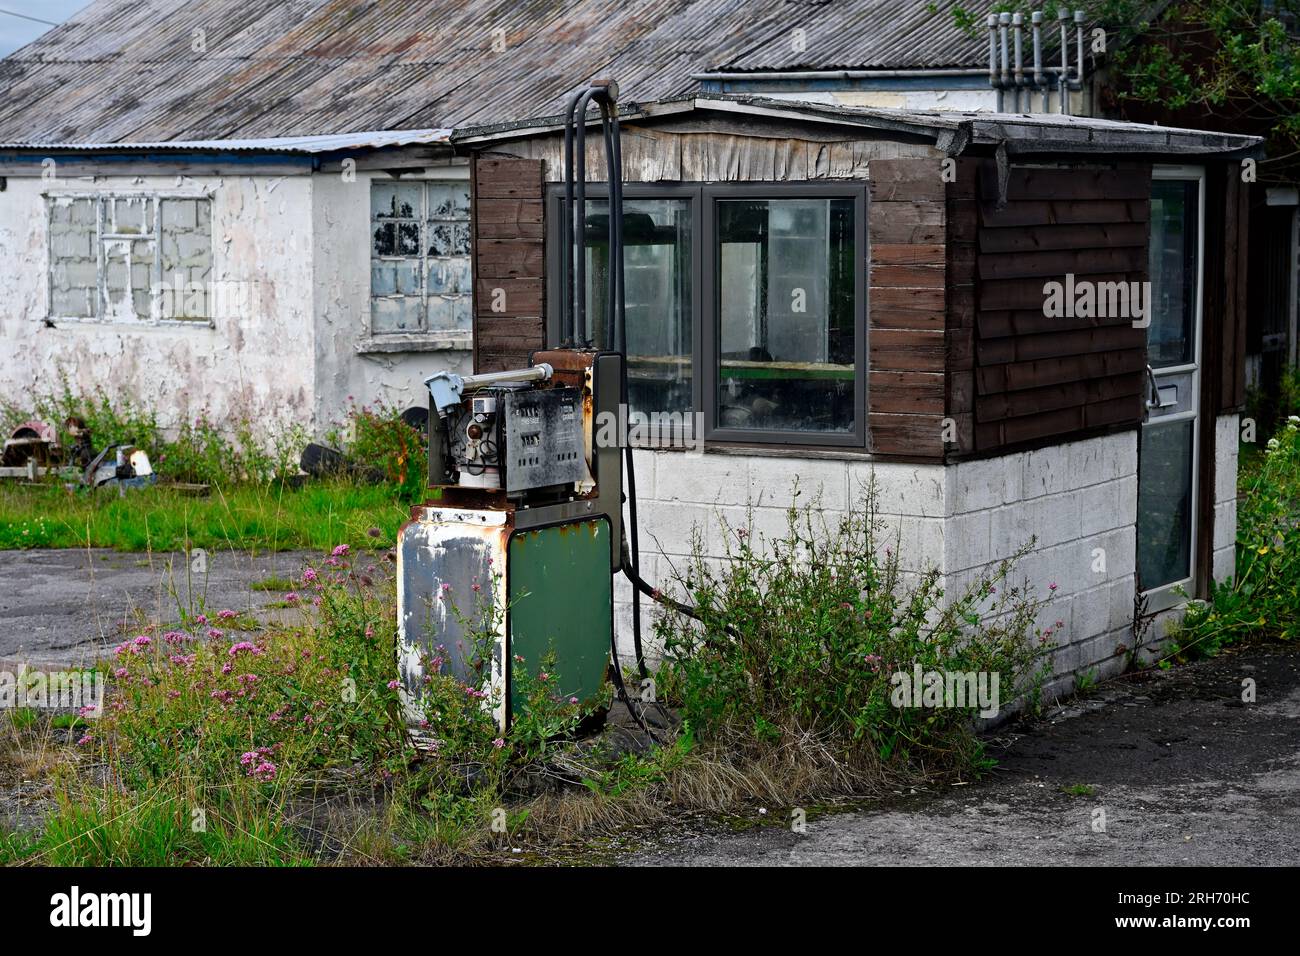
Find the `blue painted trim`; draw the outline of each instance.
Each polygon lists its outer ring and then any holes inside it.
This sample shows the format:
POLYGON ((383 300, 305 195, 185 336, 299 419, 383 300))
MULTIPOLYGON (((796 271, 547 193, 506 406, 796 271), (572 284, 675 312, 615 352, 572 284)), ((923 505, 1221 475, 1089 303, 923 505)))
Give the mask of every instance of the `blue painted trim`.
POLYGON ((48 152, 42 152, 38 149, 0 153, 0 164, 39 161, 48 157, 55 157, 60 164, 138 162, 161 164, 176 162, 223 164, 228 165, 277 165, 289 168, 318 168, 319 157, 296 154, 261 153, 153 152, 101 152, 61 151, 55 146, 48 152))

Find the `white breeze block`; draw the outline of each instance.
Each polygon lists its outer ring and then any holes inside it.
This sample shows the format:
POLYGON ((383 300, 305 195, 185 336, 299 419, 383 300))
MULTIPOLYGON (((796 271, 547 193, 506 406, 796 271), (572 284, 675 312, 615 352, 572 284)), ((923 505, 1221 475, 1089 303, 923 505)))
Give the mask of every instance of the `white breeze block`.
MULTIPOLYGON (((884 526, 879 547, 899 550, 907 581, 928 568, 937 568, 950 600, 1034 537, 1037 546, 1012 573, 1015 583, 1026 582, 1033 596, 1052 599, 1041 615, 1044 622, 1064 621, 1063 645, 1055 656, 1058 675, 1080 668, 1112 670, 1115 646, 1130 642, 1135 582, 1137 494, 1137 431, 1133 430, 1087 440, 946 466, 879 462, 857 456, 800 458, 797 453, 688 453, 646 450, 637 452, 643 560, 648 581, 667 587, 672 565, 681 566, 690 549, 691 527, 701 526, 711 563, 725 551, 720 520, 739 528, 750 518, 756 535, 784 534, 787 506, 820 500, 824 520, 833 525, 851 507, 865 506, 868 485, 874 480, 878 518, 884 526), (801 495, 791 497, 797 477, 801 495)), ((620 649, 630 648, 630 591, 620 586, 616 596, 620 649)), ((1219 530, 1214 557, 1216 578, 1230 572, 1233 552, 1227 532, 1219 530)), ((1235 415, 1218 422, 1221 457, 1236 437, 1235 415)), ((1235 505, 1220 502, 1215 526, 1234 525, 1235 505)), ((1235 473, 1236 448, 1231 445, 1230 466, 1235 473)))

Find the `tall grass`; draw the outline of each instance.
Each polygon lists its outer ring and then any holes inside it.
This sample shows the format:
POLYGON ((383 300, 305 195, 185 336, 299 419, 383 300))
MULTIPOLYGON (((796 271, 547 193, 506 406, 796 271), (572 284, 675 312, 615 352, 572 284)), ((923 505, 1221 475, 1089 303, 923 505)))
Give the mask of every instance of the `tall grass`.
POLYGON ((217 487, 204 497, 194 497, 161 485, 127 491, 122 497, 112 488, 67 490, 55 485, 36 487, 0 485, 0 549, 98 547, 129 551, 161 551, 193 548, 257 550, 324 549, 341 542, 391 546, 409 511, 389 487, 335 482, 309 483, 297 489, 279 483, 217 487))

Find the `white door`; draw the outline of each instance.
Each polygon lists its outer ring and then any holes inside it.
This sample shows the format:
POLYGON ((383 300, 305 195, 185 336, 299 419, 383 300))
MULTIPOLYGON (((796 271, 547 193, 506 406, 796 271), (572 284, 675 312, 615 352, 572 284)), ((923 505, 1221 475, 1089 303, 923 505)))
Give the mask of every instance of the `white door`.
POLYGON ((1196 592, 1195 560, 1197 536, 1198 462, 1201 363, 1204 173, 1200 168, 1157 168, 1153 174, 1150 229, 1150 322, 1147 330, 1148 386, 1146 417, 1140 440, 1137 557, 1139 584, 1148 597, 1148 609, 1155 612, 1175 605, 1196 592))

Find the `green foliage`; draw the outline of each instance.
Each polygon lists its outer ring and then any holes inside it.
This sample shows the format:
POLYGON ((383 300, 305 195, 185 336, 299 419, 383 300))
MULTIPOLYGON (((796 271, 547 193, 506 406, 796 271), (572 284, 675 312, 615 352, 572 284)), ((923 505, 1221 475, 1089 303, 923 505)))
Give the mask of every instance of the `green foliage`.
POLYGON ((1300 416, 1292 415, 1268 442, 1263 454, 1246 462, 1239 478, 1236 575, 1230 582, 1213 587, 1209 602, 1193 602, 1174 637, 1177 655, 1186 658, 1211 656, 1230 643, 1251 638, 1290 640, 1300 634, 1300 416))
POLYGON ((420 432, 401 419, 401 408, 381 402, 371 405, 359 405, 350 400, 344 421, 331 429, 326 436, 327 443, 342 450, 350 459, 374 471, 388 483, 396 487, 403 500, 413 502, 421 500, 427 495, 427 477, 428 471, 427 442, 420 432))
MULTIPOLYGON (((1090 29, 1101 26, 1106 32, 1104 65, 1112 69, 1112 81, 1122 99, 1175 109, 1202 107, 1214 128, 1231 130, 1234 123, 1270 133, 1269 155, 1283 161, 1300 150, 1300 36, 1295 26, 1300 18, 1300 0, 1279 0, 1266 6, 1229 0, 1190 0, 1162 7, 1138 0, 1086 0, 1066 6, 1087 10, 1090 29)), ((975 11, 959 5, 952 10, 953 23, 971 37, 983 36, 985 8, 975 11)), ((1027 13, 1040 8, 1053 20, 1058 5, 999 0, 990 11, 1027 13)))
POLYGON ((1027 585, 1010 585, 1011 560, 947 601, 935 569, 904 579, 895 545, 884 542, 870 502, 832 522, 815 504, 790 508, 784 533, 759 543, 749 527, 722 526, 725 554, 720 562, 709 558, 697 528, 692 557, 675 579, 701 620, 666 614, 657 625, 668 656, 660 676, 662 694, 680 699, 685 718, 702 740, 731 739, 757 748, 778 746, 792 734, 815 732, 836 742, 847 752, 869 747, 885 761, 946 760, 967 765, 979 755, 969 728, 975 708, 904 708, 892 703, 893 674, 915 670, 998 674, 1002 703, 1030 691, 1054 629, 1036 630, 1033 623, 1042 603, 1031 598, 1027 585))

